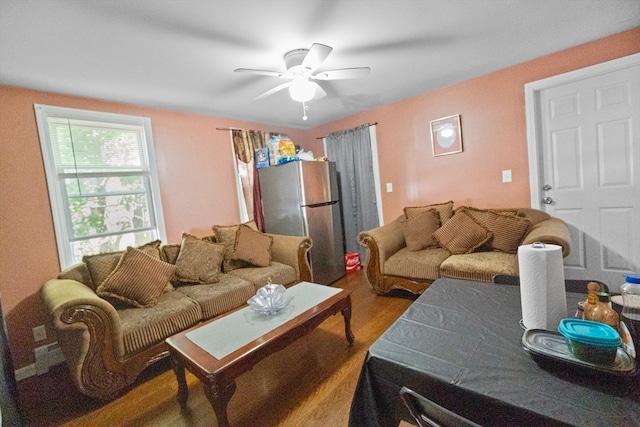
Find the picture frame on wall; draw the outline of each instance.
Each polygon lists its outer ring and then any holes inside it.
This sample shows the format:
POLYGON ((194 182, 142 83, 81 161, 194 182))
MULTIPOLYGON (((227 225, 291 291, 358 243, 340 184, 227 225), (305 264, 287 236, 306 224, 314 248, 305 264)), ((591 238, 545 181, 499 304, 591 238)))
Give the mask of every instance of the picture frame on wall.
POLYGON ((430 124, 433 156, 440 156, 461 153, 463 150, 463 146, 460 115, 458 114, 432 120, 430 124))

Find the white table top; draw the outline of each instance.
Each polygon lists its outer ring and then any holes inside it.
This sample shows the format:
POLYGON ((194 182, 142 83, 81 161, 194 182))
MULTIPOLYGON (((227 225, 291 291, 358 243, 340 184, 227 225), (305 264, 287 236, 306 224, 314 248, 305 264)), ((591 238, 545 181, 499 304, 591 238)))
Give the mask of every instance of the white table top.
POLYGON ((245 345, 255 340, 325 300, 339 293, 342 289, 306 282, 302 282, 287 289, 286 294, 293 297, 289 305, 276 315, 264 315, 253 311, 250 307, 246 307, 196 329, 186 334, 187 338, 217 359, 221 359, 245 345))

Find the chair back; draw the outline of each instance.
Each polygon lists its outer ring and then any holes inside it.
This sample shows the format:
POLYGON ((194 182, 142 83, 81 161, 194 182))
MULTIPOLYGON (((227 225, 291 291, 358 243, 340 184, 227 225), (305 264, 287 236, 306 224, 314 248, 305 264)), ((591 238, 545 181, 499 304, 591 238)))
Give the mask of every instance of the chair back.
POLYGON ((418 424, 419 427, 480 427, 479 425, 441 406, 419 394, 404 386, 400 392, 400 397, 411 415, 418 424))

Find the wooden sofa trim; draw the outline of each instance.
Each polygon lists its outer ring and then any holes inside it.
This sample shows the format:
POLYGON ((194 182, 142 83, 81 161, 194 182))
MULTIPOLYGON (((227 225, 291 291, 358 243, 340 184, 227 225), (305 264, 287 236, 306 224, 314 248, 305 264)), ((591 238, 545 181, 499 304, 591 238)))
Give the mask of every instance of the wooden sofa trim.
POLYGON ((71 375, 80 390, 87 395, 105 401, 111 400, 124 392, 129 385, 133 384, 140 373, 150 365, 168 356, 168 347, 164 341, 128 357, 120 357, 113 352, 117 345, 113 340, 113 336, 108 315, 98 307, 86 304, 82 304, 65 309, 59 317, 59 321, 68 325, 76 325, 87 330, 89 337, 88 344, 81 367, 80 375, 71 375))

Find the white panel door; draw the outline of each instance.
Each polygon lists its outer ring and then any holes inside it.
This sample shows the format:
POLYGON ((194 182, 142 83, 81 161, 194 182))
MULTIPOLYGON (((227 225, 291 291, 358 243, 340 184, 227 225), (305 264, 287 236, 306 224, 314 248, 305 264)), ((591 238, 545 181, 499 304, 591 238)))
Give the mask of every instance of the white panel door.
POLYGON ((571 227, 572 252, 565 260, 565 274, 567 278, 601 280, 615 290, 623 283, 625 274, 640 272, 640 64, 540 90, 539 94, 541 150, 540 156, 542 161, 540 178, 542 205, 548 213, 564 220, 571 227))

